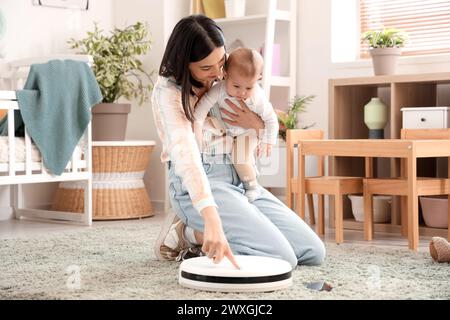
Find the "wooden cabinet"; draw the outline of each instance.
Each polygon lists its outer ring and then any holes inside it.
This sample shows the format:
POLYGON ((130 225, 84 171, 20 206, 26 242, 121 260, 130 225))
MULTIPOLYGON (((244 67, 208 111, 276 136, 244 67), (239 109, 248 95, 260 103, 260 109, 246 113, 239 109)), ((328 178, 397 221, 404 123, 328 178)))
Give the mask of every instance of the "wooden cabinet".
MULTIPOLYGON (((450 72, 443 73, 399 75, 333 79, 329 79, 329 139, 368 139, 368 129, 364 122, 364 106, 374 97, 378 97, 389 107, 389 119, 385 129, 385 138, 399 139, 402 126, 402 108, 413 107, 433 107, 446 104, 438 99, 438 93, 442 87, 450 84, 450 72)), ((364 159, 354 158, 334 157, 329 159, 329 174, 340 176, 364 176, 364 159)), ((379 159, 375 162, 376 174, 380 177, 398 177, 400 172, 399 161, 394 159, 379 159)), ((376 231, 399 232, 400 228, 399 200, 395 199, 392 208, 392 217, 390 225, 383 224, 374 226, 376 231)), ((362 224, 355 221, 352 217, 350 201, 346 198, 344 213, 344 228, 362 230, 362 224)), ((434 166, 418 163, 418 175, 429 176, 435 172, 434 166)), ((431 235, 441 234, 446 237, 446 230, 427 228, 421 228, 421 233, 431 235)), ((330 214, 333 210, 333 203, 330 203, 330 214)))

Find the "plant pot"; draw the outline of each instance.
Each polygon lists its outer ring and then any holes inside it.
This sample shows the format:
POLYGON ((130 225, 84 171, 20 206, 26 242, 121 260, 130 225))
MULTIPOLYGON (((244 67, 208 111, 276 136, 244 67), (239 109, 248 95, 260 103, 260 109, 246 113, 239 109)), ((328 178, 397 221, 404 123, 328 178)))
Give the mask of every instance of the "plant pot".
POLYGON ((428 227, 439 228, 448 228, 448 196, 425 196, 420 198, 420 203, 421 205, 423 218, 425 223, 428 227))
POLYGON ((375 75, 391 75, 396 73, 397 64, 398 62, 398 58, 401 54, 401 48, 377 48, 369 50, 372 58, 374 72, 375 75))
POLYGON ((105 103, 101 103, 93 107, 92 112, 93 116, 92 121, 92 139, 95 141, 121 141, 125 140, 127 125, 128 115, 131 109, 131 104, 105 103))
MULTIPOLYGON (((391 210, 392 196, 380 196, 376 195, 378 196, 373 196, 373 219, 374 223, 385 223, 390 222, 391 216, 391 210)), ((364 199, 362 195, 347 195, 351 201, 352 212, 356 221, 363 222, 364 220, 364 199)))

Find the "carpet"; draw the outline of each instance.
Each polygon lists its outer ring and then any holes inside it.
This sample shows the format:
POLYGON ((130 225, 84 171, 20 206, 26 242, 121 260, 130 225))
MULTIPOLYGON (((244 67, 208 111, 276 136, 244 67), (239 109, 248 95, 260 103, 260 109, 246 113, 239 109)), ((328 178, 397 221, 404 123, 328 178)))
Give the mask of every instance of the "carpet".
POLYGON ((375 247, 362 244, 327 244, 327 258, 323 265, 315 267, 298 266, 293 274, 294 285, 287 290, 265 293, 210 293, 183 288, 177 284, 177 274, 179 263, 156 261, 152 248, 159 229, 159 223, 134 223, 116 224, 70 231, 48 233, 44 235, 24 238, 0 240, 0 299, 202 299, 383 299, 450 299, 450 264, 437 264, 431 260, 427 252, 414 253, 406 249, 394 249, 386 247, 375 247), (330 291, 316 291, 306 288, 306 284, 316 281, 326 281, 334 288, 330 291))

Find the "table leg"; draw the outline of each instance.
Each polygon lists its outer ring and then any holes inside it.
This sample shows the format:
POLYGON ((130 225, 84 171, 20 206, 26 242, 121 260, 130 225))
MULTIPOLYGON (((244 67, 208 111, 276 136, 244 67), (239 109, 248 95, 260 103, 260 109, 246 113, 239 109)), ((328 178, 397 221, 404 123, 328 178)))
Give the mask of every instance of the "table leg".
MULTIPOLYGON (((364 236, 365 240, 370 241, 373 239, 373 195, 368 192, 366 183, 365 182, 363 187, 364 213, 365 214, 364 221, 364 236)), ((374 174, 373 162, 373 158, 365 157, 365 178, 373 178, 374 174)))
MULTIPOLYGON (((450 242, 450 204, 448 207, 448 227, 447 225, 448 231, 448 237, 447 237, 450 242)), ((447 161, 448 161, 448 177, 450 180, 450 156, 447 161)), ((448 196, 448 203, 450 203, 450 193, 448 196)))
POLYGON ((296 204, 297 213, 304 221, 305 215, 305 156, 302 152, 301 147, 301 142, 299 142, 298 145, 298 180, 297 178, 298 184, 298 191, 297 195, 296 204))
POLYGON ((373 200, 372 196, 373 196, 368 190, 367 185, 365 182, 363 187, 364 201, 364 237, 366 241, 371 241, 373 238, 373 200))
POLYGON ((287 139, 286 144, 287 148, 286 149, 287 164, 286 173, 286 205, 292 210, 294 209, 293 204, 294 206, 292 195, 292 189, 291 182, 294 175, 293 172, 293 154, 294 146, 291 142, 290 134, 285 138, 287 139))
POLYGON ((418 248, 419 232, 418 201, 417 182, 417 160, 414 145, 411 145, 410 153, 407 159, 407 171, 408 193, 408 232, 409 248, 412 250, 417 251, 418 248))
POLYGON ((335 236, 337 245, 343 242, 343 195, 340 193, 340 189, 339 191, 335 193, 335 229, 336 234, 335 236))
MULTIPOLYGON (((322 194, 318 194, 318 220, 317 231, 319 235, 324 235, 325 233, 325 221, 324 200, 324 195, 322 194)), ((318 176, 324 177, 325 173, 324 162, 324 157, 319 155, 318 160, 318 168, 317 166, 318 172, 318 176)))
POLYGON ((312 226, 316 224, 315 220, 314 209, 314 204, 313 195, 311 194, 307 194, 308 208, 309 213, 310 225, 312 226))
POLYGON ((324 205, 324 195, 320 195, 319 193, 318 198, 318 226, 317 230, 320 236, 325 234, 325 230, 324 205))
POLYGON ((373 176, 374 169, 374 165, 373 158, 366 157, 365 160, 365 177, 368 178, 372 178, 373 176))
MULTIPOLYGON (((408 210, 407 197, 401 195, 400 200, 401 221, 401 235, 405 237, 408 235, 408 210)), ((406 159, 400 159, 400 176, 402 179, 406 179, 406 159)))

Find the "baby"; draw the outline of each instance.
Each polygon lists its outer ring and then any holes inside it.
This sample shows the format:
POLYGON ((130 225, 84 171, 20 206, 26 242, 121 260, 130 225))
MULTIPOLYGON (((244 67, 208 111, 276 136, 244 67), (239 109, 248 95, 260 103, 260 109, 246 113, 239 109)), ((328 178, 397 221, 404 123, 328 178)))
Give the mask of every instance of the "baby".
POLYGON ((246 191, 246 195, 250 202, 254 201, 259 196, 260 190, 257 178, 257 173, 254 154, 256 149, 259 157, 262 153, 269 157, 271 153, 272 146, 276 144, 279 129, 277 116, 272 106, 258 82, 261 78, 263 67, 263 58, 257 51, 245 48, 240 48, 231 52, 225 65, 224 80, 212 87, 202 98, 196 107, 194 113, 195 120, 194 131, 199 147, 202 143, 204 122, 209 121, 209 127, 213 127, 212 134, 219 135, 229 134, 233 137, 232 159, 234 167, 242 182, 246 191), (239 106, 239 101, 245 102, 249 109, 259 115, 265 124, 265 128, 261 136, 254 130, 245 129, 225 123, 221 118, 226 115, 219 113, 221 108, 233 113, 233 111, 225 101, 227 99, 239 106))

